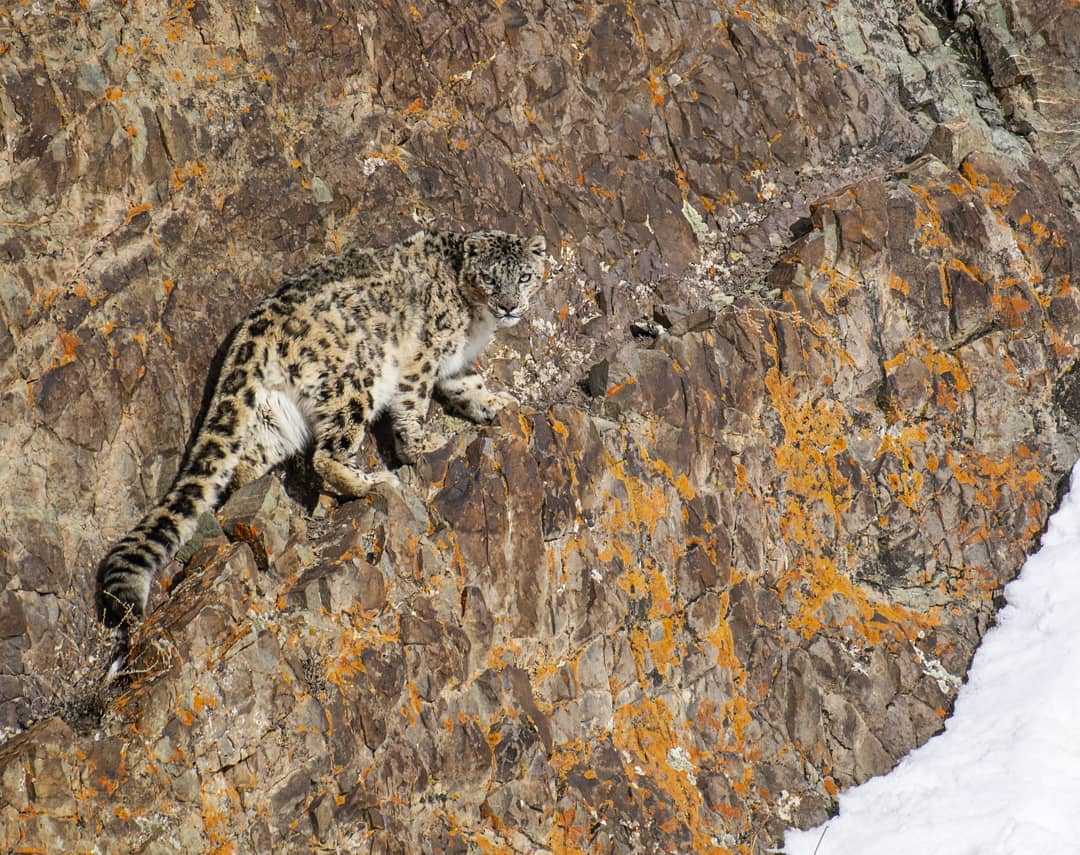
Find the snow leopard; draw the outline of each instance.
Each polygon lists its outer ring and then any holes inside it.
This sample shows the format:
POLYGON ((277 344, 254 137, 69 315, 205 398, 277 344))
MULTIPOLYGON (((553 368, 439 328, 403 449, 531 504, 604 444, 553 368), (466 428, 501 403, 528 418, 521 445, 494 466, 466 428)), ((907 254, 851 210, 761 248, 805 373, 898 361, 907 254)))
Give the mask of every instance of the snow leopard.
POLYGON ((474 366, 496 329, 519 323, 544 275, 545 239, 486 230, 464 233, 425 229, 390 247, 366 248, 355 244, 289 277, 241 321, 228 344, 210 401, 172 486, 132 530, 109 551, 98 567, 99 612, 108 625, 129 627, 144 615, 154 575, 195 531, 201 514, 217 508, 227 492, 257 479, 288 458, 310 448, 312 467, 329 492, 343 498, 359 496, 396 477, 391 471, 363 472, 354 461, 368 426, 383 412, 390 416, 397 458, 409 465, 427 448, 422 422, 434 393, 450 411, 478 423, 489 422, 513 396, 489 391, 474 366))

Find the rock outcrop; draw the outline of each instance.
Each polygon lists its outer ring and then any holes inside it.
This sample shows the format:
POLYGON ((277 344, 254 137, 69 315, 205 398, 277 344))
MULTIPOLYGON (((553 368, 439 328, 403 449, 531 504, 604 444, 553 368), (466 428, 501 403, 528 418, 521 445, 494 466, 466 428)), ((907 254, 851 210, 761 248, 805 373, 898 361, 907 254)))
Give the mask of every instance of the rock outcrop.
MULTIPOLYGON (((764 852, 788 825, 822 822, 841 789, 885 771, 940 728, 1001 592, 1037 539, 1080 445, 1077 117, 1080 10, 999 0, 949 14, 953 4, 744 2, 585 5, 143 0, 129 4, 25 3, 0 12, 0 314, 0 729, 0 850, 45 851, 714 852, 764 852), (175 474, 220 343, 243 313, 283 275, 350 241, 387 242, 420 224, 544 232, 553 258, 535 316, 499 340, 484 371, 523 401, 483 429, 431 413, 447 444, 401 472, 403 484, 346 504, 318 497, 302 464, 240 490, 166 573, 121 679, 103 684, 114 647, 91 613, 95 565, 175 474)), ((392 464, 375 438, 363 452, 374 467, 392 464)))

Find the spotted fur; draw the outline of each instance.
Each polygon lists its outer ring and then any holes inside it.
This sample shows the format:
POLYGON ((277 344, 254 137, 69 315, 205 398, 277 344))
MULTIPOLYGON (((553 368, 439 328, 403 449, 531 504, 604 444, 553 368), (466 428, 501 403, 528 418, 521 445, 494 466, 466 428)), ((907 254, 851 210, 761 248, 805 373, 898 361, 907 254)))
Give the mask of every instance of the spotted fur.
POLYGON ((203 423, 183 467, 165 496, 103 559, 98 575, 104 619, 113 626, 139 618, 145 610, 152 577, 193 533, 201 513, 217 507, 226 491, 256 479, 284 460, 311 445, 313 467, 329 490, 343 497, 359 496, 394 475, 360 471, 354 459, 369 423, 384 410, 392 417, 397 454, 404 463, 414 462, 426 441, 421 424, 434 391, 452 409, 477 422, 489 421, 510 396, 492 394, 471 367, 498 327, 518 323, 543 275, 544 237, 528 239, 494 230, 462 234, 422 230, 398 245, 382 249, 350 248, 286 279, 276 292, 256 306, 236 329, 203 423))

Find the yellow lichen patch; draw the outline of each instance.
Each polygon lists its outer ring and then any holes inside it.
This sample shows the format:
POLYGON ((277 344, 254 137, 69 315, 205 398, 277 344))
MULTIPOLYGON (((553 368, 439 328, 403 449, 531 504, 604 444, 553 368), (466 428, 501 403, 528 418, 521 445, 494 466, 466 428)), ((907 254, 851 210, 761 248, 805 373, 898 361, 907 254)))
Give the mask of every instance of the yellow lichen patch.
POLYGON ((704 637, 717 649, 717 664, 734 672, 742 670, 742 666, 735 654, 734 639, 729 623, 723 616, 728 611, 730 596, 725 590, 720 596, 720 604, 719 611, 721 615, 715 628, 704 637))
POLYGON ((858 281, 852 277, 823 262, 816 269, 820 277, 814 281, 819 282, 823 276, 825 288, 821 289, 815 288, 814 294, 821 302, 822 307, 828 315, 835 316, 842 308, 844 299, 853 291, 860 287, 858 281))
POLYGON ((808 559, 796 571, 784 575, 779 586, 781 591, 792 590, 800 606, 799 613, 787 624, 808 639, 826 627, 837 625, 831 615, 830 602, 835 598, 844 604, 844 610, 851 613, 838 622, 852 635, 870 645, 877 645, 886 637, 913 642, 920 632, 936 626, 940 621, 936 608, 923 613, 872 598, 862 589, 855 585, 847 574, 838 570, 833 559, 821 555, 808 559))
POLYGON ((605 394, 605 397, 612 397, 620 393, 627 387, 635 384, 637 382, 632 378, 628 378, 627 380, 621 383, 615 384, 608 388, 605 394))
POLYGON ((658 68, 651 70, 647 77, 653 104, 659 106, 663 106, 665 102, 664 87, 660 76, 663 70, 658 68))
POLYGON ((665 575, 654 562, 650 561, 643 565, 646 577, 646 583, 650 598, 650 605, 647 617, 652 620, 670 616, 673 612, 673 605, 671 592, 665 575))
POLYGON ((569 437, 569 430, 561 421, 549 415, 548 420, 552 431, 566 439, 569 437))
POLYGON ((212 709, 216 708, 218 702, 214 697, 202 694, 198 689, 194 689, 192 697, 192 706, 193 712, 197 715, 207 708, 212 709))
POLYGON ((356 674, 366 672, 361 656, 365 650, 374 650, 384 645, 398 642, 398 635, 383 632, 360 615, 353 616, 350 609, 350 615, 355 625, 346 627, 337 640, 338 651, 330 657, 326 670, 326 678, 344 690, 348 688, 348 684, 356 674))
POLYGON ((205 180, 207 176, 207 170, 203 160, 187 160, 183 167, 175 168, 172 175, 171 186, 174 191, 180 191, 189 179, 205 180))
POLYGON ((906 296, 910 294, 910 284, 904 279, 890 272, 888 279, 888 287, 893 290, 903 294, 906 296))
POLYGON ((564 776, 581 761, 586 758, 590 750, 588 745, 581 738, 575 738, 555 746, 549 761, 551 765, 559 775, 564 776))
POLYGON ((782 530, 799 529, 814 525, 807 515, 813 509, 804 507, 804 503, 822 502, 837 517, 850 506, 852 498, 851 484, 838 468, 836 458, 846 450, 845 434, 849 426, 849 418, 840 405, 829 400, 799 401, 794 378, 787 377, 774 368, 767 373, 765 381, 785 432, 784 442, 774 450, 778 469, 785 477, 786 490, 804 501, 788 501, 781 522, 782 530))
POLYGON ((1032 306, 1025 293, 1019 293, 1005 294, 1005 288, 1015 288, 1019 284, 1014 278, 1002 281, 999 287, 991 297, 991 304, 1010 329, 1021 329, 1025 324, 1024 315, 1032 306))
MULTIPOLYGON (((740 756, 749 761, 755 761, 761 757, 760 749, 745 741, 744 734, 745 729, 752 721, 749 701, 741 695, 737 694, 723 704, 722 713, 731 730, 731 736, 725 750, 729 753, 740 756)), ((748 765, 746 769, 748 775, 752 767, 748 765)))
POLYGON ((422 701, 419 689, 411 680, 406 683, 406 688, 409 698, 408 707, 402 707, 402 713, 409 719, 410 723, 415 723, 421 712, 422 701))
POLYGON ((673 480, 673 484, 684 501, 689 501, 696 497, 696 493, 691 486, 688 478, 686 474, 682 473, 673 480))
POLYGON ((60 332, 58 337, 62 350, 58 365, 62 366, 73 362, 77 358, 76 353, 76 349, 84 343, 77 336, 72 333, 64 332, 60 332))
POLYGON ((217 774, 203 781, 200 790, 202 805, 201 815, 208 840, 208 846, 204 851, 218 855, 231 855, 236 851, 235 844, 230 840, 233 836, 234 819, 243 809, 238 791, 221 775, 217 774))
MULTIPOLYGON (((873 599, 835 563, 836 539, 841 532, 842 516, 851 506, 854 490, 848 470, 837 463, 847 447, 845 436, 852 430, 850 418, 838 403, 826 400, 800 400, 795 379, 774 368, 766 374, 766 384, 784 430, 784 440, 773 452, 788 495, 781 512, 780 523, 785 542, 793 549, 794 559, 777 583, 781 593, 791 598, 797 608, 788 625, 808 638, 829 626, 847 626, 851 634, 875 645, 886 633, 911 639, 920 629, 936 623, 936 618, 873 599), (821 510, 825 509, 836 523, 826 527, 821 510)), ((888 450, 897 453, 907 472, 913 472, 907 442, 926 439, 925 429, 915 428, 909 433, 905 428, 892 436, 888 450)), ((922 484, 913 474, 910 481, 899 479, 896 485, 908 502, 916 503, 922 484)))
POLYGON ((642 447, 642 456, 644 461, 653 467, 657 473, 662 475, 670 481, 672 480, 672 471, 669 465, 664 460, 653 460, 649 457, 647 448, 642 447))
POLYGON ((488 855, 511 855, 515 851, 509 846, 488 840, 486 837, 477 835, 470 838, 470 841, 476 845, 478 849, 488 855))
POLYGON ((677 628, 681 631, 683 620, 681 616, 665 618, 645 628, 639 627, 632 630, 629 635, 630 648, 636 664, 638 682, 644 689, 650 684, 648 664, 651 663, 656 672, 666 679, 673 666, 678 666, 685 651, 685 645, 677 643, 675 633, 677 628), (657 637, 653 638, 655 627, 657 637))
MULTIPOLYGON (((972 450, 962 455, 949 453, 946 459, 958 483, 974 488, 973 505, 990 512, 1021 506, 1028 508, 1029 520, 1023 531, 1025 538, 1032 538, 1041 531, 1044 508, 1040 496, 1045 490, 1045 476, 1038 470, 1038 462, 1026 446, 1021 445, 1015 450, 1002 456, 991 456, 972 450), (1007 502, 1008 508, 1000 508, 1003 501, 1007 502)), ((983 536, 974 539, 984 539, 993 533, 983 531, 983 536)))
POLYGON ((716 660, 718 665, 728 671, 732 696, 722 704, 719 717, 715 713, 715 705, 710 702, 698 711, 698 725, 708 727, 727 734, 722 744, 722 751, 743 756, 750 752, 750 747, 744 743, 744 730, 751 720, 749 701, 741 693, 746 687, 746 671, 736 654, 733 632, 725 616, 729 606, 729 594, 725 592, 720 595, 719 617, 715 628, 704 637, 717 650, 716 660))
MULTIPOLYGON (((644 576, 641 570, 635 567, 632 567, 619 576, 617 585, 634 598, 643 596, 645 587, 644 576)), ((602 560, 609 560, 615 554, 612 552, 608 552, 609 558, 604 558, 604 550, 598 556, 602 560)))
POLYGON ((530 440, 533 433, 533 427, 529 420, 523 413, 519 413, 518 418, 517 425, 520 429, 520 434, 527 443, 530 440))
POLYGON ((1039 246, 1045 242, 1056 248, 1063 248, 1066 244, 1066 239, 1059 231, 1037 220, 1031 220, 1029 226, 1033 239, 1034 246, 1039 246))
POLYGON ((1003 186, 999 183, 993 181, 986 175, 977 171, 969 161, 965 161, 961 167, 961 172, 965 179, 980 195, 986 203, 990 207, 1000 214, 1011 202, 1018 192, 1014 189, 1003 186))
MULTIPOLYGON (((925 338, 906 340, 903 351, 882 363, 886 373, 890 374, 910 359, 916 359, 922 362, 933 379, 934 403, 951 413, 957 412, 960 403, 957 397, 971 391, 972 385, 960 359, 955 355, 940 349, 932 342, 925 338)), ((904 413, 892 411, 889 416, 891 422, 904 417, 904 413)))
POLYGON ((615 713, 611 739, 616 748, 631 758, 631 770, 636 767, 671 798, 676 816, 686 825, 692 836, 692 852, 715 852, 716 848, 706 830, 706 824, 702 818, 703 797, 694 780, 693 763, 689 756, 689 751, 679 743, 672 712, 662 700, 646 697, 622 706, 615 713))
POLYGON ((745 465, 739 462, 734 462, 735 482, 735 487, 737 491, 753 496, 756 496, 756 490, 750 485, 749 473, 745 465))
POLYGON ((987 281, 987 277, 980 268, 969 265, 959 258, 953 258, 944 263, 947 270, 953 270, 961 272, 969 278, 974 281, 985 283, 987 281))
POLYGON ((649 456, 648 449, 643 446, 641 452, 643 460, 675 487, 684 501, 691 501, 696 495, 686 474, 682 472, 676 477, 668 464, 660 459, 654 459, 649 456))
POLYGON ((889 374, 906 362, 908 358, 907 350, 898 352, 895 356, 883 361, 882 364, 883 369, 889 374))
POLYGON ((556 811, 549 839, 549 849, 558 855, 583 855, 586 851, 584 847, 587 843, 586 830, 582 823, 577 822, 577 812, 574 807, 563 811, 556 811))
POLYGON ((608 456, 609 472, 625 486, 628 500, 625 504, 612 497, 613 501, 608 504, 611 529, 615 534, 631 531, 635 528, 644 528, 651 538, 658 521, 669 512, 667 495, 661 486, 648 484, 640 479, 625 472, 625 461, 614 461, 608 456))
POLYGON ((124 223, 130 223, 133 219, 141 214, 151 210, 152 206, 150 203, 145 203, 137 204, 133 202, 129 204, 129 206, 124 223))
POLYGON ((494 644, 488 654, 487 667, 497 670, 509 665, 520 665, 522 650, 520 642, 516 639, 510 638, 505 645, 494 644))
POLYGON ((923 249, 935 248, 940 249, 947 248, 951 243, 942 228, 942 216, 928 189, 920 185, 909 185, 909 190, 923 202, 922 206, 916 208, 914 216, 914 224, 916 231, 916 235, 923 249))
POLYGON ((890 431, 883 436, 877 454, 879 459, 890 453, 899 463, 901 472, 887 472, 886 478, 891 494, 907 507, 914 510, 920 506, 924 484, 924 477, 913 457, 912 437, 921 434, 920 442, 925 442, 926 436, 925 428, 906 426, 894 431, 890 431))

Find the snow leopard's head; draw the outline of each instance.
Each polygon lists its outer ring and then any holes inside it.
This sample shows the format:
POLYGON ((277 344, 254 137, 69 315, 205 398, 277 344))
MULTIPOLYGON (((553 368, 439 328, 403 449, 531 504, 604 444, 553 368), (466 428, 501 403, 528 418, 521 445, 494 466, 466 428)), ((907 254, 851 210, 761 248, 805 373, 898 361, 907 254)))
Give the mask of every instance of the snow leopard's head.
POLYGON ((493 230, 475 232, 466 236, 463 245, 464 255, 461 273, 461 285, 474 302, 487 308, 501 326, 512 326, 519 321, 528 307, 530 299, 542 281, 544 272, 545 238, 540 235, 528 238, 493 230))

